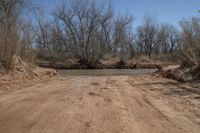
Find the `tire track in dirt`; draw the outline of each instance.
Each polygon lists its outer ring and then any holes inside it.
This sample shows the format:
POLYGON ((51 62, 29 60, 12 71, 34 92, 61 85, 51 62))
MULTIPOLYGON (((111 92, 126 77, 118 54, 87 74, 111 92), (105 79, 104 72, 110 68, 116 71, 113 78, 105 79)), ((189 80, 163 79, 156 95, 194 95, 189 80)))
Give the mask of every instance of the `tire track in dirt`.
POLYGON ((129 77, 127 76, 104 76, 100 77, 81 76, 77 77, 68 77, 64 79, 57 79, 57 80, 23 89, 4 95, 0 97, 0 132, 5 133, 56 133, 67 133, 65 132, 74 133, 150 133, 161 133, 165 132, 176 133, 192 132, 197 133, 199 128, 195 126, 188 120, 181 116, 176 112, 165 105, 161 101, 157 101, 146 92, 142 91, 146 88, 141 85, 134 86, 134 84, 130 85, 127 81, 129 77))

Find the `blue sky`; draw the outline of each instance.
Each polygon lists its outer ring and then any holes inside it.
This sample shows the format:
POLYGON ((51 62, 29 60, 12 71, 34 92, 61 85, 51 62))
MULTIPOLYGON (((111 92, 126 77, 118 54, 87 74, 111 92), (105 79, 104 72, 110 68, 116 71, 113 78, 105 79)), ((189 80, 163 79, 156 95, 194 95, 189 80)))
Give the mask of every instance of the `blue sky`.
MULTIPOLYGON (((160 22, 167 22, 172 24, 177 25, 180 20, 184 18, 188 18, 194 16, 200 16, 200 13, 196 12, 200 9, 200 0, 113 0, 113 6, 116 12, 119 13, 127 13, 133 15, 135 19, 134 24, 136 26, 142 23, 142 19, 145 13, 149 12, 155 15, 159 21, 160 22)), ((33 4, 42 7, 45 11, 49 12, 57 6, 63 1, 61 0, 32 0, 33 4)))

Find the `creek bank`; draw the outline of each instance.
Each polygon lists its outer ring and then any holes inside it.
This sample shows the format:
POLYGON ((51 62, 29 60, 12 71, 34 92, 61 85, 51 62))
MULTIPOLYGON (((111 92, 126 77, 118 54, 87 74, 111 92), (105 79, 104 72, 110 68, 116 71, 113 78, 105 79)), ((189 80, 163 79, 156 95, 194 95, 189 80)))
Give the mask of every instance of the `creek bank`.
POLYGON ((80 63, 79 60, 75 59, 73 60, 69 59, 71 60, 61 61, 49 61, 37 60, 36 63, 38 66, 46 68, 63 69, 162 69, 166 64, 156 60, 150 60, 150 58, 147 62, 147 60, 134 60, 136 59, 131 60, 121 61, 117 59, 105 60, 101 60, 92 64, 86 63, 80 63))
POLYGON ((0 89, 6 91, 4 92, 9 92, 13 90, 16 90, 16 88, 20 89, 24 87, 21 86, 27 86, 35 84, 39 82, 41 82, 48 81, 49 79, 58 75, 57 71, 53 69, 49 69, 43 68, 33 65, 34 64, 24 62, 20 57, 13 57, 12 65, 11 66, 10 70, 6 69, 2 66, 0 69, 0 89))
POLYGON ((176 80, 180 82, 199 82, 200 80, 200 67, 199 65, 195 65, 190 67, 184 67, 180 65, 175 65, 177 66, 169 66, 159 70, 156 72, 155 73, 167 78, 176 80))

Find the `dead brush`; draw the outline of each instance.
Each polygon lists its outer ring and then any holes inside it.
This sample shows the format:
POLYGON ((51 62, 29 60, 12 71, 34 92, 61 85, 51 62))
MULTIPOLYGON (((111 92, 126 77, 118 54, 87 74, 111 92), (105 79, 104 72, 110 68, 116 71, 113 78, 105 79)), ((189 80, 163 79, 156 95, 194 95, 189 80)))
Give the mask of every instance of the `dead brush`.
POLYGON ((92 82, 91 85, 98 86, 101 84, 97 82, 92 82))

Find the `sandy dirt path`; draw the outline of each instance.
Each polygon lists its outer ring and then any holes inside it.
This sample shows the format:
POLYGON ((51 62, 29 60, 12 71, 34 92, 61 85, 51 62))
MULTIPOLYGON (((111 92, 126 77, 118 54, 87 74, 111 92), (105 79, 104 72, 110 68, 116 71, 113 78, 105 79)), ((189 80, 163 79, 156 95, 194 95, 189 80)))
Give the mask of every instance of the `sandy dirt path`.
POLYGON ((149 87, 135 83, 141 82, 142 78, 132 78, 136 85, 127 81, 131 78, 127 76, 114 76, 110 77, 106 76, 102 77, 95 77, 85 76, 76 77, 70 77, 55 79, 49 82, 42 83, 26 88, 5 94, 0 97, 0 133, 199 133, 200 126, 163 102, 163 100, 158 100, 147 91, 143 91, 149 87))

